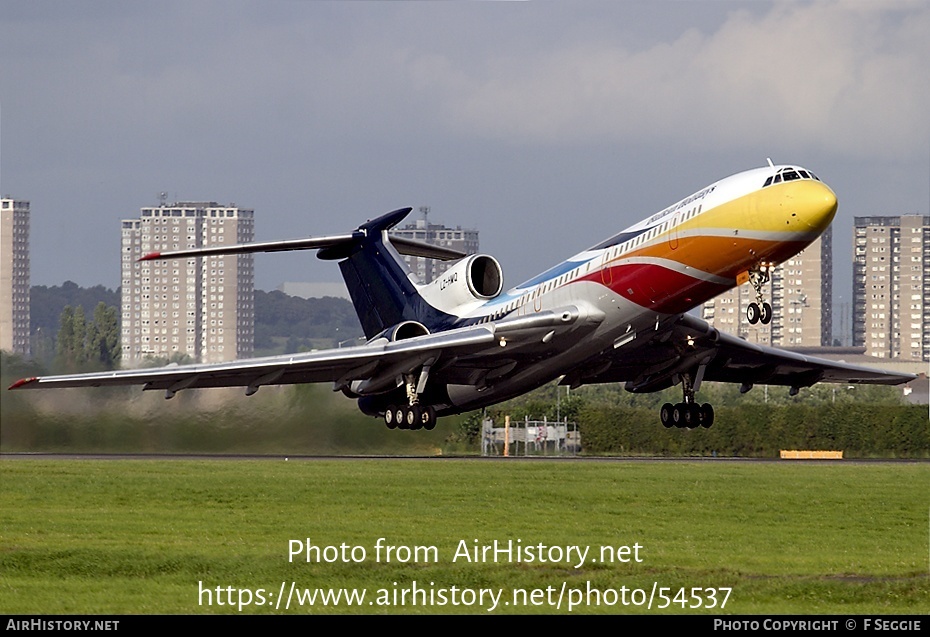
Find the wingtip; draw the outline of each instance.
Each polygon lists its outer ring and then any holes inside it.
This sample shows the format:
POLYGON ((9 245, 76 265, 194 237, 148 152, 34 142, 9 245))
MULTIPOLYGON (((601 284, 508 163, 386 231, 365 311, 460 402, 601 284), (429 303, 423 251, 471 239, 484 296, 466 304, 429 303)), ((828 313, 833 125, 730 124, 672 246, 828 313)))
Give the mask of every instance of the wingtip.
POLYGON ((153 252, 147 254, 143 256, 138 259, 139 262, 153 260, 161 258, 161 252, 153 252))
POLYGON ((38 381, 38 377, 32 377, 28 378, 24 378, 17 381, 10 385, 9 390, 13 390, 21 387, 30 383, 38 381))

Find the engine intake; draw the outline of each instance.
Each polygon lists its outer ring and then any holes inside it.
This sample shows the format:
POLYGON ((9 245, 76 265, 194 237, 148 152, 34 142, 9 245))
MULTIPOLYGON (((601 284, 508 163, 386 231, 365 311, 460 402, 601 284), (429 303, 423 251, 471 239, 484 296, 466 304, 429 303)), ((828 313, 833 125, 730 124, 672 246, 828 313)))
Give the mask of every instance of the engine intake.
POLYGON ((468 260, 466 281, 470 289, 475 296, 485 300, 496 297, 501 293, 503 286, 503 278, 501 266, 493 257, 486 255, 476 255, 468 260))
POLYGON ((420 336, 428 335, 430 332, 428 328, 421 323, 412 320, 399 323, 385 330, 369 340, 369 343, 382 339, 392 342, 404 340, 420 336))
POLYGON ((425 300, 433 306, 444 311, 452 312, 464 305, 478 301, 482 302, 497 297, 503 290, 503 275, 501 266, 495 258, 488 255, 472 255, 458 261, 435 280, 421 289, 421 293, 425 300))

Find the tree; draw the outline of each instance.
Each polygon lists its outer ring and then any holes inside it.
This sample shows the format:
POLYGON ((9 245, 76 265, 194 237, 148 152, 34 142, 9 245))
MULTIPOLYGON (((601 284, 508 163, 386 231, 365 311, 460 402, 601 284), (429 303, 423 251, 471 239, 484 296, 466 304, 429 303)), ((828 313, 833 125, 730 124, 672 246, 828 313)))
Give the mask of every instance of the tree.
POLYGON ((100 302, 94 309, 93 321, 88 325, 86 343, 87 360, 101 364, 107 369, 111 369, 117 365, 121 356, 120 331, 116 308, 112 306, 107 306, 104 302, 100 302))
POLYGON ((60 316, 57 346, 57 360, 58 366, 68 371, 111 369, 118 363, 121 352, 119 327, 116 308, 100 301, 94 311, 93 319, 88 323, 82 305, 73 308, 69 305, 65 307, 60 316))
POLYGON ((87 322, 83 306, 78 305, 73 312, 73 344, 69 359, 78 367, 82 367, 86 361, 86 352, 87 322))
POLYGON ((70 305, 66 305, 60 315, 59 320, 59 326, 56 351, 58 365, 66 368, 70 368, 74 365, 73 354, 75 340, 74 335, 74 310, 70 305))
POLYGON ((62 360, 57 351, 56 342, 56 335, 60 329, 60 321, 64 306, 70 306, 73 312, 76 307, 81 306, 89 320, 97 304, 102 301, 108 306, 120 307, 120 292, 118 288, 114 291, 100 285, 84 289, 71 281, 66 281, 60 286, 32 286, 30 294, 30 320, 33 339, 32 356, 38 361, 51 368, 62 365, 62 360))

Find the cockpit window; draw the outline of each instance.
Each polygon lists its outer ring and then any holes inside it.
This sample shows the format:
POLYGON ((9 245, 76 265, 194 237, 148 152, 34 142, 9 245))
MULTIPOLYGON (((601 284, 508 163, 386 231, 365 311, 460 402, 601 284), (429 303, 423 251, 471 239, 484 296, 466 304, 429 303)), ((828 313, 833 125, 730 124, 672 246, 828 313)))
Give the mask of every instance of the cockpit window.
POLYGON ((774 184, 802 179, 806 179, 821 180, 813 173, 803 169, 790 167, 786 167, 778 170, 774 176, 767 177, 763 185, 763 188, 774 184))

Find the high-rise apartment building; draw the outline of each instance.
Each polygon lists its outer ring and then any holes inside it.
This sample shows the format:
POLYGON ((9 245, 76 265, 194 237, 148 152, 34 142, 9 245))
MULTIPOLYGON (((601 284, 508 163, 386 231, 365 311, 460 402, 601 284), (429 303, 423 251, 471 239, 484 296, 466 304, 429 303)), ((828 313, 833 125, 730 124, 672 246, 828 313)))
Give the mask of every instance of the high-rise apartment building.
MULTIPOLYGON (((429 210, 428 206, 419 208, 424 217, 399 228, 392 229, 389 234, 440 246, 445 247, 468 254, 477 254, 479 249, 478 230, 464 229, 460 226, 450 228, 443 225, 429 223, 427 217, 429 210)), ((412 273, 417 275, 421 283, 430 283, 449 267, 449 262, 419 257, 405 256, 405 260, 412 273)))
POLYGON ((866 348, 866 354, 882 358, 899 358, 909 360, 930 360, 930 215, 902 215, 855 217, 853 291, 853 345, 866 348))
POLYGON ((178 358, 185 355, 200 363, 221 362, 252 356, 254 337, 254 309, 253 305, 254 273, 252 255, 227 255, 138 262, 146 253, 252 242, 254 238, 254 210, 210 202, 181 202, 141 209, 141 218, 122 221, 122 360, 125 367, 139 366, 149 357, 178 358))
POLYGON ((739 286, 706 302, 703 307, 703 317, 712 325, 725 332, 739 336, 751 342, 782 347, 817 347, 831 345, 832 338, 832 226, 828 228, 820 237, 801 252, 778 266, 771 272, 771 281, 766 287, 766 298, 771 300, 774 315, 770 324, 750 324, 746 318, 747 305, 755 300, 755 294, 749 283, 739 286))
POLYGON ((29 248, 30 202, 3 197, 0 201, 0 349, 27 357, 31 355, 30 346, 30 269, 29 248))

